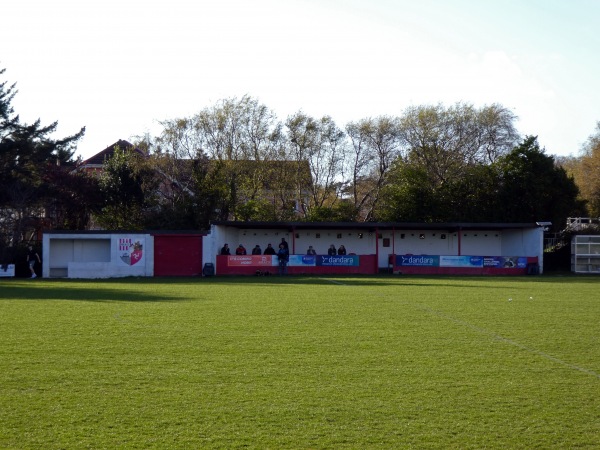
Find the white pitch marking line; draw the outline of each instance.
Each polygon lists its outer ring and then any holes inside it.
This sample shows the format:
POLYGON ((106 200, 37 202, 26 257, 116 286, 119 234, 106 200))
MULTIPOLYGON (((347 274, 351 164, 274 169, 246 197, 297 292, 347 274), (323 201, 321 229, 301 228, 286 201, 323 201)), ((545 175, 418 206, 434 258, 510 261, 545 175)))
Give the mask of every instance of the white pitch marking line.
MULTIPOLYGON (((490 336, 496 339, 510 344, 528 352, 539 356, 569 368, 595 377, 600 379, 600 374, 588 369, 577 366, 569 363, 539 350, 528 347, 513 340, 509 339, 490 331, 473 325, 469 323, 440 312, 424 306, 412 303, 406 303, 411 304, 421 310, 464 326, 483 334, 490 336)), ((333 280, 328 280, 329 282, 340 285, 346 286, 346 284, 333 280)))
POLYGON ((569 363, 539 350, 528 347, 513 340, 509 339, 490 331, 473 325, 469 323, 445 314, 427 307, 420 305, 414 305, 419 309, 442 318, 449 320, 472 329, 478 332, 492 337, 496 339, 510 344, 528 352, 539 356, 574 370, 582 372, 600 379, 600 374, 588 369, 577 366, 569 363))

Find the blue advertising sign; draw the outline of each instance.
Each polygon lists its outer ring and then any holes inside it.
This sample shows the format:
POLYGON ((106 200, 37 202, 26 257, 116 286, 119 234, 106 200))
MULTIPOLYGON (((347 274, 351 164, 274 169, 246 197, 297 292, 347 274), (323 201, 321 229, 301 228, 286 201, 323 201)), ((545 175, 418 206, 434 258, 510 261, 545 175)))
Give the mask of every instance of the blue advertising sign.
POLYGON ((289 257, 288 266, 316 266, 316 255, 290 255, 289 257))
POLYGON ((316 264, 318 266, 359 266, 359 255, 327 256, 329 255, 318 255, 316 264))
POLYGON ((397 255, 396 260, 396 266, 412 266, 431 267, 435 267, 439 266, 439 256, 435 255, 397 255))
POLYGON ((446 255, 396 255, 396 266, 429 267, 482 268, 482 267, 505 268, 527 268, 527 257, 482 256, 446 255))
POLYGON ((484 267, 484 258, 480 256, 440 256, 440 267, 484 267))
POLYGON ((527 268, 527 257, 515 257, 493 256, 488 257, 484 257, 484 267, 505 268, 527 268))

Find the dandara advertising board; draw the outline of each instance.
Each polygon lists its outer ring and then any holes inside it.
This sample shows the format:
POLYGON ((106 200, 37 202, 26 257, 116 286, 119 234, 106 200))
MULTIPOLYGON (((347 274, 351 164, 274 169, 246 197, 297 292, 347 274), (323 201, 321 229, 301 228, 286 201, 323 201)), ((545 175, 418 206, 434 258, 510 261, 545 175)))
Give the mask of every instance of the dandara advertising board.
POLYGON ((396 255, 396 266, 415 267, 440 267, 463 268, 480 268, 485 267, 508 268, 525 268, 527 265, 527 258, 513 256, 509 257, 501 256, 475 256, 471 255, 467 256, 461 255, 396 255))

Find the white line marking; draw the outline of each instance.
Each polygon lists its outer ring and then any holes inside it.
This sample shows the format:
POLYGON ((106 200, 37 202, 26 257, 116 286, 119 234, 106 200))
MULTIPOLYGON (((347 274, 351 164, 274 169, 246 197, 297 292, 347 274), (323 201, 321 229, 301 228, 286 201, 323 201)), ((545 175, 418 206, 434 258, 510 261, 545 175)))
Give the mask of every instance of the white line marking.
MULTIPOLYGON (((558 358, 536 349, 528 347, 520 343, 485 329, 476 326, 464 321, 440 312, 425 306, 414 303, 406 302, 404 304, 412 305, 418 309, 456 323, 471 329, 477 332, 494 338, 512 345, 528 352, 532 354, 540 356, 546 359, 569 368, 592 376, 600 379, 600 374, 591 370, 571 364, 558 358)), ((327 281, 339 285, 347 286, 347 284, 333 280, 327 279, 327 281)), ((371 295, 383 296, 374 290, 371 295)))
POLYGON ((524 345, 520 343, 485 329, 476 326, 464 321, 440 312, 432 309, 423 305, 413 304, 417 308, 434 315, 449 320, 478 332, 492 337, 496 339, 510 344, 528 352, 537 355, 554 362, 574 370, 582 372, 600 379, 600 374, 591 370, 571 364, 567 362, 541 351, 524 345))

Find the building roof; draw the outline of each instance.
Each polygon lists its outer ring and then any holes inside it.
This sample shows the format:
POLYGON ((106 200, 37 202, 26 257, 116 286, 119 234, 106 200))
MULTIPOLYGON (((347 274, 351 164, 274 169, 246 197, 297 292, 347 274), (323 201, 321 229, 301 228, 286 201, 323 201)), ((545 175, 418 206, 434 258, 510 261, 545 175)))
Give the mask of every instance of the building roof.
POLYGON ((482 230, 527 229, 543 227, 543 223, 434 223, 408 222, 251 222, 229 221, 213 221, 210 225, 225 226, 241 229, 284 229, 290 231, 312 229, 331 229, 346 230, 350 229, 359 230, 370 232, 386 230, 435 230, 451 232, 461 230, 482 230))
POLYGON ((146 229, 144 230, 44 230, 44 234, 53 235, 106 235, 115 234, 119 235, 128 234, 136 234, 134 235, 144 234, 166 236, 190 236, 207 235, 209 232, 205 230, 156 230, 146 229))
POLYGON ((115 150, 118 148, 122 150, 128 149, 132 149, 133 145, 129 142, 124 140, 119 139, 118 141, 103 150, 102 151, 83 161, 82 165, 90 167, 91 166, 102 166, 106 160, 111 158, 114 154, 115 150))

